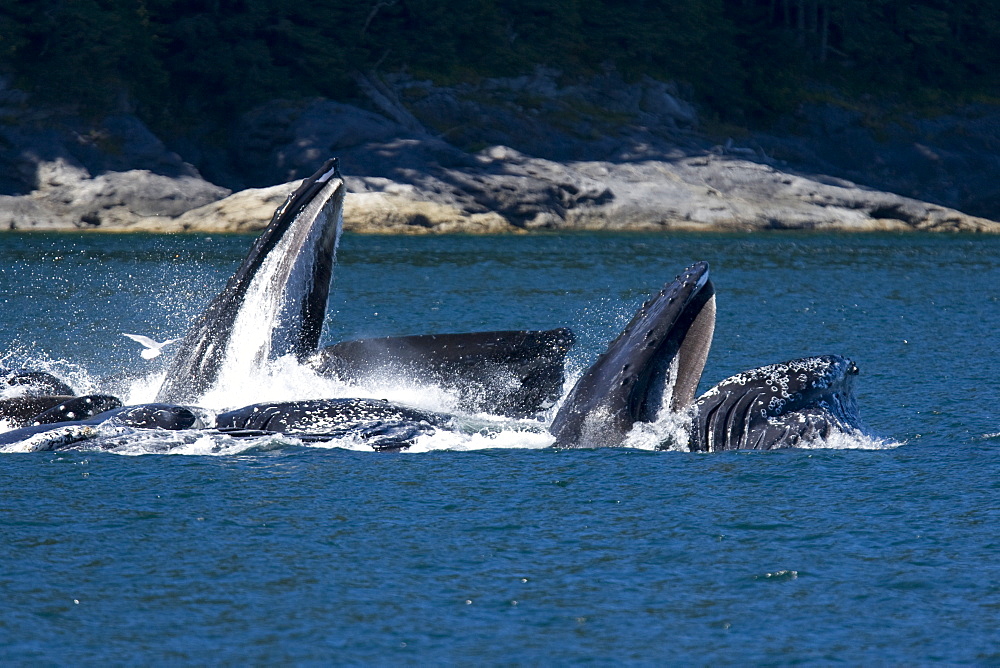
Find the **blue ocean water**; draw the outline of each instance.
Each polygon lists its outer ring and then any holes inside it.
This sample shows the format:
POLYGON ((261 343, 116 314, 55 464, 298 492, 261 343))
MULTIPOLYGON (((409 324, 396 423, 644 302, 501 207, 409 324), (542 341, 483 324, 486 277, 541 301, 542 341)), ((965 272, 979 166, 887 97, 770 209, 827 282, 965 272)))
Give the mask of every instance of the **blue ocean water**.
MULTIPOLYGON (((568 366, 578 373, 624 325, 641 301, 693 260, 709 260, 718 295, 718 324, 701 390, 740 370, 804 355, 838 352, 858 363, 857 403, 874 439, 811 450, 700 454, 618 449, 553 452, 529 430, 395 454, 281 443, 240 450, 193 442, 174 456, 71 451, 0 455, 7 473, 0 499, 0 541, 6 552, 0 576, 0 660, 10 663, 554 663, 707 664, 766 663, 1000 664, 1000 400, 997 343, 1000 320, 1000 239, 969 236, 880 235, 565 235, 516 237, 344 237, 325 339, 447 331, 571 326, 579 336, 568 366)), ((251 237, 19 235, 0 235, 0 362, 44 365, 80 386, 123 369, 156 370, 120 332, 172 338, 223 284, 252 241, 251 237)))

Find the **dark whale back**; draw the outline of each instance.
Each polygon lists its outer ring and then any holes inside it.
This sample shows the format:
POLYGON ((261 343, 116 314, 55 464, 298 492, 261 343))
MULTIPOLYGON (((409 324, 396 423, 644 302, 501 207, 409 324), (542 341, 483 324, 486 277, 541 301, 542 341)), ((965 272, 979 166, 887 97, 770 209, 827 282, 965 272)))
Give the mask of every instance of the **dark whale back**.
POLYGON ((42 425, 73 421, 82 421, 116 408, 121 407, 122 403, 117 397, 96 394, 77 397, 70 397, 33 417, 31 421, 32 425, 42 425))
POLYGON ((462 410, 518 417, 531 416, 555 403, 563 389, 565 356, 576 339, 569 329, 559 328, 545 331, 500 331, 451 334, 434 334, 376 338, 346 341, 319 350, 308 362, 319 372, 349 382, 384 377, 440 386, 456 393, 462 410))
MULTIPOLYGON (((76 445, 99 436, 98 426, 108 423, 120 426, 147 429, 181 430, 203 426, 198 416, 189 407, 154 403, 121 407, 121 402, 114 400, 115 406, 107 410, 88 414, 82 413, 70 417, 65 410, 61 411, 64 420, 37 421, 31 425, 0 434, 0 446, 13 444, 37 437, 36 450, 55 450, 76 445)), ((53 413, 52 417, 57 418, 57 414, 53 413)))
POLYGON ((75 394, 72 388, 62 380, 47 372, 24 369, 17 369, 0 374, 3 382, 10 386, 19 388, 22 394, 37 396, 47 395, 52 396, 58 395, 71 396, 75 394))
POLYGON ((45 395, 37 396, 29 395, 0 399, 0 420, 5 421, 8 425, 16 428, 31 424, 36 416, 66 401, 75 398, 71 395, 45 395))
POLYGON ((311 400, 256 404, 218 415, 215 426, 225 433, 235 436, 257 436, 271 433, 288 435, 307 441, 327 441, 336 439, 353 438, 376 450, 397 450, 409 447, 417 437, 434 432, 436 428, 448 425, 451 420, 448 416, 394 404, 384 400, 361 398, 337 398, 339 399, 311 400))

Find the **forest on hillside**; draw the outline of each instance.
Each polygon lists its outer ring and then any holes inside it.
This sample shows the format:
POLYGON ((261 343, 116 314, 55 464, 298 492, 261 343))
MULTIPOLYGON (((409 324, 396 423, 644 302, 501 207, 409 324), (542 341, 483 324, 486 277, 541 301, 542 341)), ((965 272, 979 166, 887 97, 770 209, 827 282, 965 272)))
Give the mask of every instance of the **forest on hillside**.
POLYGON ((57 0, 45 4, 0 0, 0 74, 44 104, 71 105, 89 115, 132 109, 152 125, 164 129, 197 119, 222 121, 270 99, 321 96, 346 102, 356 97, 355 72, 402 72, 443 83, 522 74, 541 64, 557 68, 567 77, 586 75, 612 65, 627 78, 644 75, 679 82, 707 116, 749 125, 790 109, 804 99, 823 94, 849 99, 865 94, 906 106, 993 99, 1000 81, 996 44, 1000 43, 1000 3, 990 0, 363 0, 310 3, 275 0, 57 0))

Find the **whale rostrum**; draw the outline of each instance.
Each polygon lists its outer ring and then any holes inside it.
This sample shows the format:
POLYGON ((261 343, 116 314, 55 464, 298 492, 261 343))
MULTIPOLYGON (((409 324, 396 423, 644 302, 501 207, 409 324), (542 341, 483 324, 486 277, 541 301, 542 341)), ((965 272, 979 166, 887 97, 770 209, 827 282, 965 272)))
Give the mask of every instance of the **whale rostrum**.
POLYGON ((301 184, 275 212, 272 219, 223 289, 196 319, 181 342, 157 396, 159 402, 176 403, 196 400, 217 381, 224 364, 231 364, 233 356, 250 355, 249 365, 257 365, 287 353, 303 357, 317 348, 325 317, 337 245, 342 227, 342 214, 345 186, 335 159, 331 159, 301 184), (255 303, 253 310, 246 308, 251 290, 266 297, 268 308, 262 312, 255 303))

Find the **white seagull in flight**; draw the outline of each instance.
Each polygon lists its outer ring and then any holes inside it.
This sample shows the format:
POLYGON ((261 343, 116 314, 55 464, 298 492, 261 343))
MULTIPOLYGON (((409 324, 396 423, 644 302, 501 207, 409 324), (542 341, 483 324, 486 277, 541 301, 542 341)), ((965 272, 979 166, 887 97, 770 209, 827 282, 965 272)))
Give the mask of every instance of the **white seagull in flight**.
POLYGON ((139 354, 145 359, 152 359, 160 355, 164 346, 180 340, 181 339, 168 339, 161 343, 154 340, 146 336, 126 333, 121 333, 125 336, 143 345, 145 347, 139 354))

